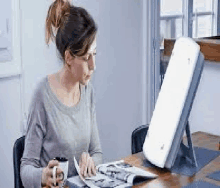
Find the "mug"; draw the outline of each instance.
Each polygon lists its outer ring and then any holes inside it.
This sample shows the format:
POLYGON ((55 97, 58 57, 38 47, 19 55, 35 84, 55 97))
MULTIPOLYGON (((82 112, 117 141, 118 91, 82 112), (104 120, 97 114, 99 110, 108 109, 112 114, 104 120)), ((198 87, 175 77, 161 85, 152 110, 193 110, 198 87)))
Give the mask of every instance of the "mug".
POLYGON ((53 158, 58 161, 59 161, 59 166, 62 170, 63 171, 58 177, 56 173, 57 171, 58 166, 54 166, 53 169, 53 177, 54 185, 56 185, 56 178, 58 178, 62 180, 63 182, 64 183, 60 183, 59 186, 59 187, 63 187, 65 183, 66 179, 67 181, 68 167, 69 163, 68 159, 67 159, 63 157, 55 157, 57 158, 53 158))

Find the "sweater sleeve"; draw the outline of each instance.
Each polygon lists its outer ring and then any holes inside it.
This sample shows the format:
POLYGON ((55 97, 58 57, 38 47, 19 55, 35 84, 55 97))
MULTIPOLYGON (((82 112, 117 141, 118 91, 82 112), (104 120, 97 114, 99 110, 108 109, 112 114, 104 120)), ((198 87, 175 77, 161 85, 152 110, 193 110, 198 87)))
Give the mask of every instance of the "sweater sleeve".
POLYGON ((98 129, 97 125, 96 116, 95 104, 94 95, 94 91, 92 87, 91 89, 91 124, 92 122, 91 129, 91 135, 89 149, 89 153, 90 155, 93 159, 95 163, 95 165, 101 164, 102 162, 102 151, 100 141, 98 129))
POLYGON ((46 133, 46 116, 45 111, 43 105, 41 94, 40 92, 35 92, 32 102, 30 106, 28 118, 28 127, 27 132, 25 136, 25 146, 23 155, 21 161, 21 167, 20 171, 22 183, 25 188, 40 188, 41 186, 41 182, 42 170, 43 168, 40 163, 40 157, 42 146, 43 139, 46 133))

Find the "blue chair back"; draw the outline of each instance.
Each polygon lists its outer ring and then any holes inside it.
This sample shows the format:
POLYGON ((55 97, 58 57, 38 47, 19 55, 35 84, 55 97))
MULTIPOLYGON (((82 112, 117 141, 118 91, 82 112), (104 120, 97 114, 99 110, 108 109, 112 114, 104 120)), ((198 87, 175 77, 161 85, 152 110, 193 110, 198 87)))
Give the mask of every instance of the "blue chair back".
POLYGON ((13 149, 13 157, 14 173, 14 187, 17 188, 24 188, 21 181, 20 174, 20 169, 21 159, 23 154, 25 141, 25 136, 23 136, 21 137, 15 141, 15 143, 13 149))
POLYGON ((132 154, 134 154, 142 151, 143 143, 144 145, 145 137, 146 137, 149 125, 141 125, 132 132, 131 140, 132 140, 131 148, 132 154))

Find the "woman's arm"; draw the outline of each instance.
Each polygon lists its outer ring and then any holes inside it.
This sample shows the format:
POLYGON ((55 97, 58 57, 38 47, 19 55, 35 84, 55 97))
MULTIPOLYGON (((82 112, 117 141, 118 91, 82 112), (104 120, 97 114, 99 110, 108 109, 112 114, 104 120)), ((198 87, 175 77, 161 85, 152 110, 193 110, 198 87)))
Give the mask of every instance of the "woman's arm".
POLYGON ((89 148, 89 153, 90 155, 93 159, 95 163, 95 165, 101 164, 102 162, 102 151, 100 141, 98 129, 96 118, 96 111, 95 106, 94 91, 92 87, 91 88, 91 138, 89 148))
POLYGON ((40 163, 40 156, 42 147, 43 139, 46 133, 46 116, 42 101, 41 99, 42 99, 40 92, 36 92, 32 101, 29 112, 28 121, 27 123, 28 127, 27 132, 25 136, 25 146, 23 156, 21 160, 21 179, 24 186, 24 187, 28 188, 32 187, 33 188, 37 188, 41 187, 41 182, 42 172, 43 168, 40 163))

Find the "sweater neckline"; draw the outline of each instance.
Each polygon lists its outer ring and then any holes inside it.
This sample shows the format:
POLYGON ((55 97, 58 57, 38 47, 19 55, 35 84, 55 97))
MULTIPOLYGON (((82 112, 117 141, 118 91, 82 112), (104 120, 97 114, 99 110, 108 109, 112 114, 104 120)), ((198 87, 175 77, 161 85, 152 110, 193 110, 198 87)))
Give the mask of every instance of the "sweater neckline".
POLYGON ((79 109, 80 109, 82 105, 82 101, 84 100, 84 94, 81 84, 80 85, 80 99, 78 103, 76 105, 72 106, 68 106, 62 103, 55 93, 53 92, 49 82, 48 75, 46 77, 46 87, 49 95, 53 101, 61 110, 66 112, 79 111, 79 109))

